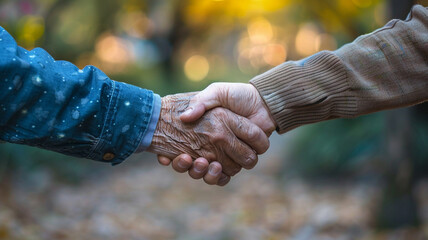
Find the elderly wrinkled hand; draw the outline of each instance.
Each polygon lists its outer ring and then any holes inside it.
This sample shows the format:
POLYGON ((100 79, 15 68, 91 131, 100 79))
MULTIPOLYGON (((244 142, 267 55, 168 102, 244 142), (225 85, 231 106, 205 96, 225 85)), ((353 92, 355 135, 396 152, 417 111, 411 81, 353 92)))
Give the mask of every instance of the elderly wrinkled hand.
MULTIPOLYGON (((248 119, 253 123, 260 127, 268 136, 275 130, 276 124, 269 110, 256 88, 252 84, 236 83, 213 83, 205 89, 192 97, 188 107, 184 113, 180 115, 180 119, 184 122, 192 122, 197 120, 203 116, 206 111, 218 107, 222 107, 230 110, 239 115, 248 119)), ((214 162, 209 163, 208 159, 198 158, 192 165, 191 157, 186 152, 173 159, 172 164, 173 168, 178 172, 184 172, 189 171, 189 175, 193 177, 195 168, 205 169, 205 174, 209 165, 217 164, 214 162)), ((159 154, 158 158, 160 163, 166 166, 171 163, 171 158, 159 154)), ((228 166, 222 165, 223 171, 228 171, 228 166)))
POLYGON ((159 121, 153 137, 152 143, 148 151, 162 155, 168 158, 174 158, 185 152, 189 156, 184 158, 184 160, 202 158, 209 162, 218 161, 221 165, 211 165, 207 174, 203 171, 198 173, 192 170, 191 176, 195 178, 201 178, 203 175, 205 181, 210 184, 215 184, 224 185, 229 180, 229 176, 233 176, 240 171, 242 167, 248 169, 254 167, 258 159, 257 155, 265 152, 269 146, 269 140, 263 130, 249 120, 236 114, 229 110, 224 108, 214 108, 204 113, 202 117, 195 121, 186 123, 180 120, 181 114, 189 107, 190 101, 197 93, 187 93, 167 96, 162 99, 162 106, 159 121), (220 175, 222 169, 224 175, 220 175))

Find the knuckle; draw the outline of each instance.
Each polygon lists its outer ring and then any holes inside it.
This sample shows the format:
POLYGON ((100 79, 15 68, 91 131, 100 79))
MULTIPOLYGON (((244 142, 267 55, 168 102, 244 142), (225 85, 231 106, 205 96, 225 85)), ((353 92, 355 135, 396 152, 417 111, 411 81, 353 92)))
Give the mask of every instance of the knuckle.
POLYGON ((211 83, 204 91, 210 92, 216 94, 220 87, 220 84, 218 83, 211 83))
POLYGON ((225 110, 221 108, 217 108, 219 107, 212 109, 211 111, 217 118, 222 119, 226 118, 227 116, 227 114, 225 110))
POLYGON ((255 127, 251 127, 248 129, 247 136, 249 141, 254 142, 258 141, 260 137, 260 131, 255 127))
POLYGON ((212 83, 206 88, 212 89, 216 89, 221 85, 219 83, 215 82, 216 83, 212 83))
POLYGON ((244 121, 245 121, 244 117, 237 115, 239 116, 236 116, 237 125, 237 129, 242 129, 244 126, 244 121))
POLYGON ((228 140, 227 134, 226 134, 223 132, 219 130, 215 132, 211 135, 211 142, 215 144, 218 143, 224 142, 228 140))
POLYGON ((212 128, 211 130, 219 134, 223 133, 227 130, 225 130, 223 122, 222 122, 219 117, 219 119, 216 119, 211 122, 212 124, 212 128))

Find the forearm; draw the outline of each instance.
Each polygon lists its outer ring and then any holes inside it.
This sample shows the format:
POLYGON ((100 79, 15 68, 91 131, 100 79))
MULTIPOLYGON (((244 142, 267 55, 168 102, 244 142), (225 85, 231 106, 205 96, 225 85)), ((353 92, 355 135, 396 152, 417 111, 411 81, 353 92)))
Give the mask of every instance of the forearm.
POLYGON ((345 68, 351 88, 352 95, 357 99, 358 115, 365 114, 382 110, 413 105, 428 101, 428 9, 421 6, 414 6, 406 21, 392 20, 385 27, 380 29, 369 35, 363 36, 357 39, 354 43, 347 45, 336 51, 337 56, 341 59, 345 68))
POLYGON ((7 32, 0 28, 1 48, 2 53, 0 57, 0 101, 2 113, 0 119, 0 139, 5 141, 35 146, 74 156, 109 162, 116 164, 122 161, 135 151, 146 132, 152 116, 154 101, 154 94, 150 91, 111 80, 97 68, 91 66, 81 70, 69 62, 55 60, 43 50, 38 48, 31 51, 18 47, 13 39, 7 32))
POLYGON ((370 34, 361 37, 349 44, 334 52, 325 51, 298 62, 287 62, 251 80, 262 96, 269 108, 278 126, 278 131, 282 133, 302 125, 335 118, 349 118, 373 112, 387 109, 407 106, 426 101, 428 97, 428 67, 427 63, 428 49, 428 24, 427 9, 419 6, 413 9, 411 18, 406 21, 393 21, 383 28, 370 34))

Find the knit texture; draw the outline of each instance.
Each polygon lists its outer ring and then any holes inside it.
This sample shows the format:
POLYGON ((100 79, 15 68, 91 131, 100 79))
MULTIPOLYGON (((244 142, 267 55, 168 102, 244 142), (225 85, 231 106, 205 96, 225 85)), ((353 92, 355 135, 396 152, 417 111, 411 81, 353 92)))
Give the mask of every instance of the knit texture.
POLYGON ((414 105, 428 100, 428 9, 421 6, 415 6, 406 21, 393 20, 384 27, 370 34, 362 36, 351 43, 334 52, 324 51, 299 61, 290 61, 282 64, 254 78, 250 81, 258 90, 269 108, 272 115, 277 124, 279 133, 283 133, 302 125, 313 123, 336 118, 350 118, 382 110, 414 105))

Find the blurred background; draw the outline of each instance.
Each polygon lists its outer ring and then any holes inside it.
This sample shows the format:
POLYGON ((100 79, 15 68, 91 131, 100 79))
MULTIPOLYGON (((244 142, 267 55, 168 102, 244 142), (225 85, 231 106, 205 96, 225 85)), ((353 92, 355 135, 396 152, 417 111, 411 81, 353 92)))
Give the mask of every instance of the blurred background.
MULTIPOLYGON (((426 104, 416 107, 373 114, 350 120, 334 120, 300 128, 283 135, 271 137, 271 149, 263 155, 255 169, 241 172, 224 188, 210 186, 158 164, 154 155, 142 153, 115 167, 87 160, 72 158, 30 147, 0 143, 0 239, 214 239, 297 239, 428 239, 428 129, 426 104)), ((322 50, 334 50, 358 37, 382 26, 391 18, 405 18, 414 3, 428 6, 428 1, 388 0, 158 0, 0 0, 0 25, 15 37, 19 45, 28 49, 43 47, 58 60, 68 60, 79 66, 94 65, 114 79, 150 89, 162 95, 202 89, 214 81, 247 82, 253 77, 287 60, 298 60, 322 50)))

